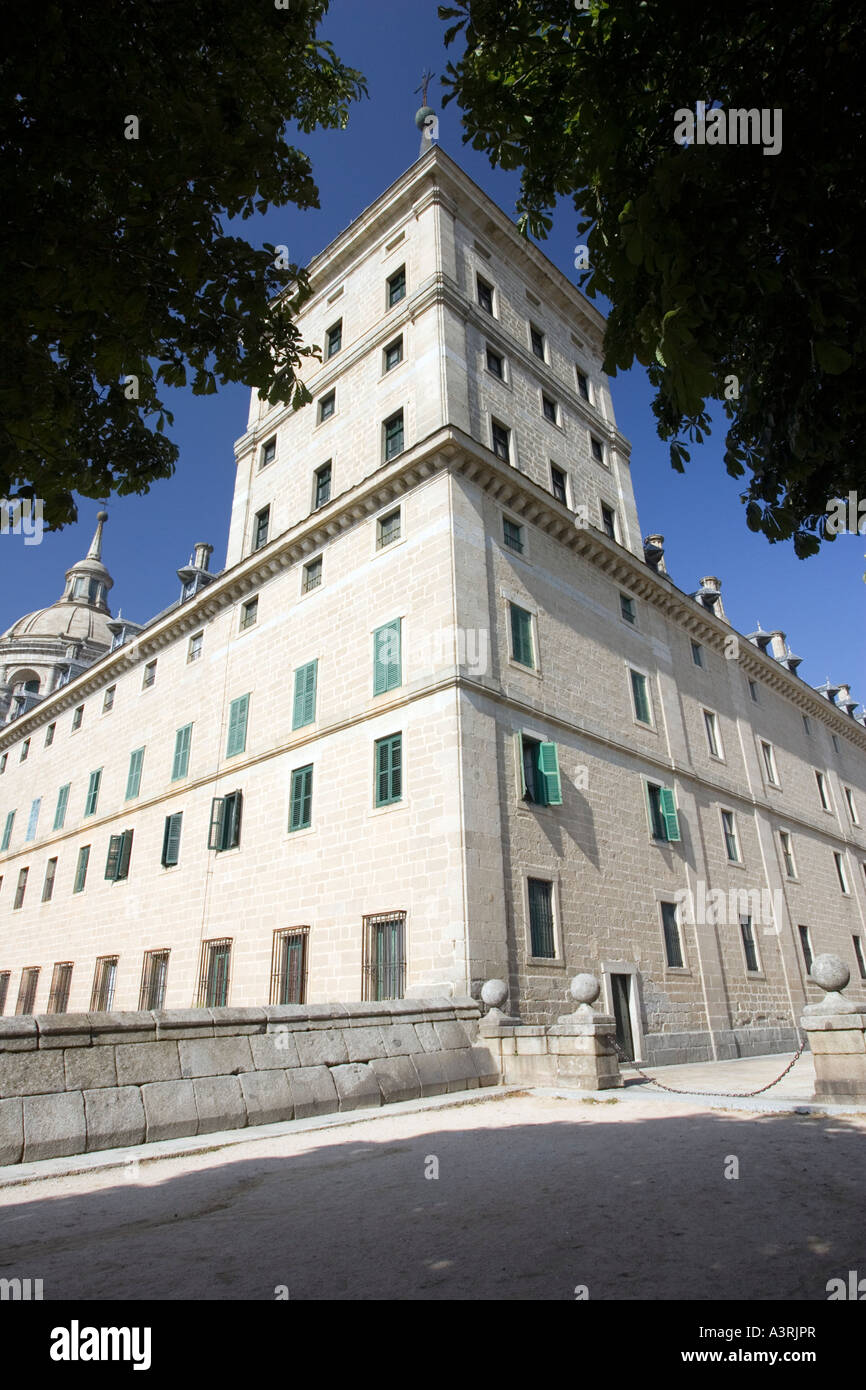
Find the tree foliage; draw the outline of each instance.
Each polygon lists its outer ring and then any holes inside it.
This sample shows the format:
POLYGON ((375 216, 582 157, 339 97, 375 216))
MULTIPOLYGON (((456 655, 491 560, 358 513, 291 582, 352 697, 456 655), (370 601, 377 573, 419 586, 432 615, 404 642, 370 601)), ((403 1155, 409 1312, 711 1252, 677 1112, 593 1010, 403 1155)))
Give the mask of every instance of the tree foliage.
POLYGON ((349 103, 364 93, 364 82, 317 34, 329 0, 242 0, 48 0, 33 10, 22 3, 4 5, 4 49, 0 55, 0 178, 4 215, 0 221, 0 495, 43 497, 46 522, 55 527, 75 519, 74 490, 89 497, 140 492, 173 472, 178 447, 167 437, 163 387, 189 384, 196 395, 213 393, 219 382, 241 382, 296 408, 310 399, 295 373, 312 348, 303 344, 293 318, 308 289, 304 272, 276 247, 258 247, 230 232, 225 215, 247 218, 275 206, 318 207, 318 195, 308 156, 289 142, 287 122, 299 132, 346 125, 349 103))
POLYGON ((449 43, 462 33, 466 51, 448 67, 446 101, 458 99, 467 139, 504 169, 522 169, 520 224, 529 235, 545 236, 557 197, 571 195, 579 215, 578 243, 587 246, 589 268, 578 280, 590 298, 603 293, 612 303, 605 338, 605 370, 612 375, 638 361, 648 369, 658 430, 678 470, 690 461, 688 442, 701 443, 711 427, 707 403, 719 399, 728 418, 724 460, 729 473, 744 480, 747 525, 773 541, 792 538, 798 556, 814 553, 827 533, 825 516, 830 498, 866 491, 863 303, 866 299, 866 138, 864 132, 866 10, 845 0, 807 0, 744 6, 677 0, 590 0, 587 10, 569 0, 459 0, 439 9, 449 43), (759 145, 674 143, 675 113, 700 101, 723 108, 782 111, 782 150, 770 156, 759 145))

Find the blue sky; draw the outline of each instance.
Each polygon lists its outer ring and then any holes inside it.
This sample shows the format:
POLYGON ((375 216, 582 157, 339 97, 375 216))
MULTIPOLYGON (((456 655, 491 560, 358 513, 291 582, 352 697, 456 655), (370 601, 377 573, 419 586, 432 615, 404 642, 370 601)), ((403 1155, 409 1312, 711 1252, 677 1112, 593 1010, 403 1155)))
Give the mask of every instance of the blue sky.
MULTIPOLYGON (((811 683, 850 681, 854 696, 866 699, 866 652, 861 641, 866 537, 843 534, 817 556, 800 562, 789 544, 774 545, 747 530, 737 482, 723 471, 721 431, 692 450, 692 462, 684 476, 670 469, 667 448, 656 435, 644 369, 636 367, 611 383, 618 425, 632 444, 632 472, 643 534, 662 532, 666 538, 666 562, 674 582, 691 592, 704 574, 720 576, 727 613, 735 627, 748 633, 759 619, 764 629, 781 628, 803 662, 799 673, 811 683)), ((446 61, 436 0, 334 0, 324 30, 342 59, 366 74, 370 96, 352 108, 347 129, 299 138, 311 157, 322 203, 319 211, 300 212, 290 207, 237 225, 237 232, 257 242, 287 243, 292 259, 304 264, 326 245, 416 159, 420 140, 412 119, 420 99, 414 93, 425 65, 441 75, 446 61)), ((186 562, 196 540, 214 544, 213 568, 223 567, 234 476, 232 443, 245 429, 249 398, 246 387, 221 387, 216 396, 195 398, 187 391, 168 391, 165 398, 176 414, 173 435, 181 450, 175 478, 156 484, 144 498, 111 499, 103 556, 114 578, 111 609, 143 622, 178 596, 177 568, 186 562)), ((64 570, 85 552, 95 525, 96 502, 82 500, 79 524, 27 548, 20 537, 0 536, 0 632, 23 613, 53 602, 61 594, 64 570)), ((430 101, 440 114, 440 144, 506 212, 513 213, 518 177, 491 169, 485 157, 462 144, 458 110, 453 105, 441 111, 438 80, 431 84, 430 101)), ((574 279, 575 215, 568 202, 561 203, 544 251, 569 278, 574 279)))

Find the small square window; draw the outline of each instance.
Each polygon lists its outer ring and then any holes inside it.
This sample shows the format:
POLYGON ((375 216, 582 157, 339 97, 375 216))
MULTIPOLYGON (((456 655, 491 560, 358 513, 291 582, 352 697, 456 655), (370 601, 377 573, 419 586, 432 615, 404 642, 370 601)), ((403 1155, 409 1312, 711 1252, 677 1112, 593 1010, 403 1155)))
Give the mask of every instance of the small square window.
POLYGON ((542 400, 543 416, 551 423, 558 424, 558 407, 556 401, 543 393, 542 400))
POLYGON ((504 544, 521 555, 524 551, 523 528, 520 524, 514 522, 507 518, 503 518, 503 522, 504 544))
POLYGON ((703 647, 699 642, 691 641, 691 651, 693 663, 696 667, 704 668, 703 647))
POLYGON ((81 726, 83 721, 84 707, 85 706, 81 705, 76 707, 73 713, 72 724, 72 732, 77 731, 81 726))
POLYGON ((622 619, 632 625, 636 624, 636 607, 634 598, 628 595, 620 594, 620 606, 622 619))
POLYGON ((267 506, 255 514, 254 526, 253 545, 253 550, 257 550, 263 547, 267 543, 268 537, 270 518, 270 506, 267 506))
POLYGON ((115 700, 116 690, 116 686, 112 686, 105 691, 103 703, 103 713, 108 712, 113 708, 115 700))
POLYGON ((327 504, 331 496, 332 472, 332 464, 330 459, 315 471, 315 483, 314 506, 317 510, 327 504))
POLYGON ((387 298, 388 308, 392 307, 406 297, 406 271, 404 265, 387 279, 387 298))
POLYGON ((320 424, 333 416, 335 412, 336 392, 332 391, 320 399, 319 404, 318 417, 320 424))
POLYGON ((576 371, 578 392, 582 399, 588 402, 590 401, 589 387, 588 380, 585 374, 578 369, 576 371))
POLYGON ((323 561, 321 555, 315 559, 305 564, 303 571, 302 592, 307 593, 321 586, 323 574, 323 561))
POLYGON ((276 435, 263 444, 261 448, 259 462, 259 469, 262 469, 274 461, 276 454, 276 446, 277 444, 276 435))
POLYGON ((404 415, 402 409, 387 419, 383 425, 385 462, 389 461, 404 451, 404 415))
POLYGON ((611 539, 616 540, 616 522, 614 509, 603 503, 601 505, 601 514, 602 528, 607 536, 611 539))
POLYGON ((532 351, 536 357, 543 361, 546 361, 546 344, 545 335, 537 326, 530 324, 530 338, 532 351))
POLYGON ((551 463, 551 489, 555 498, 560 502, 567 505, 567 481, 566 474, 559 468, 555 465, 551 463))
POLYGON ((142 685, 142 689, 146 689, 151 687, 155 684, 157 667, 157 661, 153 660, 145 665, 143 674, 142 685))
POLYGON ((491 347, 486 348, 486 360, 487 370, 493 375, 499 379, 504 381, 504 360, 502 356, 494 351, 491 347))
POLYGON ((501 459, 506 462, 510 462, 510 430, 505 426, 494 420, 492 424, 492 442, 493 452, 501 459))
POLYGON ((342 318, 327 330, 326 341, 326 361, 341 351, 342 341, 342 318))
POLYGON ((403 361, 403 338, 402 335, 386 346, 384 350, 384 368, 385 372, 391 371, 395 367, 403 361))
POLYGON ((241 607, 240 622, 240 630, 244 630, 256 624, 257 620, 258 604, 258 595, 246 602, 241 607))
POLYGON ((493 287, 479 276, 477 278, 477 298, 479 306, 486 312, 492 316, 493 314, 493 287))
POLYGON ((604 447, 600 441, 592 435, 590 438, 591 453, 594 460, 603 465, 605 464, 605 460, 604 447))
POLYGON ((191 663, 197 661, 200 657, 202 653, 203 641, 203 632, 199 632, 190 637, 189 642, 187 658, 187 663, 191 663))
POLYGON ((377 549, 381 550, 400 539, 401 533, 401 512, 398 508, 377 520, 377 549))

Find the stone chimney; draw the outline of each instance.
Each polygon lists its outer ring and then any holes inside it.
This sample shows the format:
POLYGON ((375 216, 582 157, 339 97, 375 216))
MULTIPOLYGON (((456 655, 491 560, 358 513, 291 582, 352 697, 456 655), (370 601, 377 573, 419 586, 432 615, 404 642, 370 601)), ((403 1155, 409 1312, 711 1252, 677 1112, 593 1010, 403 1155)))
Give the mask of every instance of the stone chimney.
POLYGON ((849 683, 842 683, 839 688, 837 703, 852 717, 854 711, 857 707, 859 702, 852 699, 849 683))
POLYGON ((192 560, 192 567, 203 572, 207 572, 209 568, 209 561, 213 551, 213 546, 207 543, 196 543, 192 560))
POLYGON ((714 576, 706 576, 700 580, 700 588, 694 596, 702 605, 711 611, 724 622, 728 622, 727 616, 724 610, 721 594, 721 580, 714 576))
POLYGON ((203 588, 210 584, 216 576, 210 574, 208 567, 213 548, 209 543, 196 543, 188 564, 176 571, 182 585, 181 603, 193 597, 203 588))
POLYGON ((773 656, 779 663, 784 662, 788 654, 788 649, 786 641, 786 634, 780 630, 775 630, 771 632, 768 647, 769 654, 773 656))
POLYGON ((664 536, 660 534, 652 534, 644 538, 644 558, 649 567, 659 573, 666 574, 667 572, 664 560, 664 536))
POLYGON ((771 640, 771 634, 766 632, 761 626, 760 621, 758 621, 755 631, 747 635, 747 639, 757 646, 762 652, 766 652, 771 640))

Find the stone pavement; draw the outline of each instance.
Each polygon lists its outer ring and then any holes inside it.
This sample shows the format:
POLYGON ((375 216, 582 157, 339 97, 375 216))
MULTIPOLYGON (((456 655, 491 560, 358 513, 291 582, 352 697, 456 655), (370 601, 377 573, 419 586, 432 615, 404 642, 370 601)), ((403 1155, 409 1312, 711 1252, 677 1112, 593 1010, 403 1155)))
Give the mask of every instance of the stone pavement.
MULTIPOLYGON (((747 1092, 762 1087, 780 1074, 794 1053, 785 1053, 734 1060, 662 1067, 647 1066, 640 1068, 650 1076, 655 1076, 665 1085, 682 1091, 692 1098, 706 1098, 707 1093, 726 1092, 747 1092)), ((754 1100, 757 1105, 773 1108, 778 1100, 811 1106, 815 1081, 814 1062, 810 1053, 804 1052, 784 1078, 754 1100)), ((624 1065, 621 1069, 628 1090, 640 1084, 642 1093, 667 1094, 644 1082, 635 1069, 624 1065)), ((857 1110, 856 1106, 834 1107, 832 1113, 839 1109, 857 1110)))

